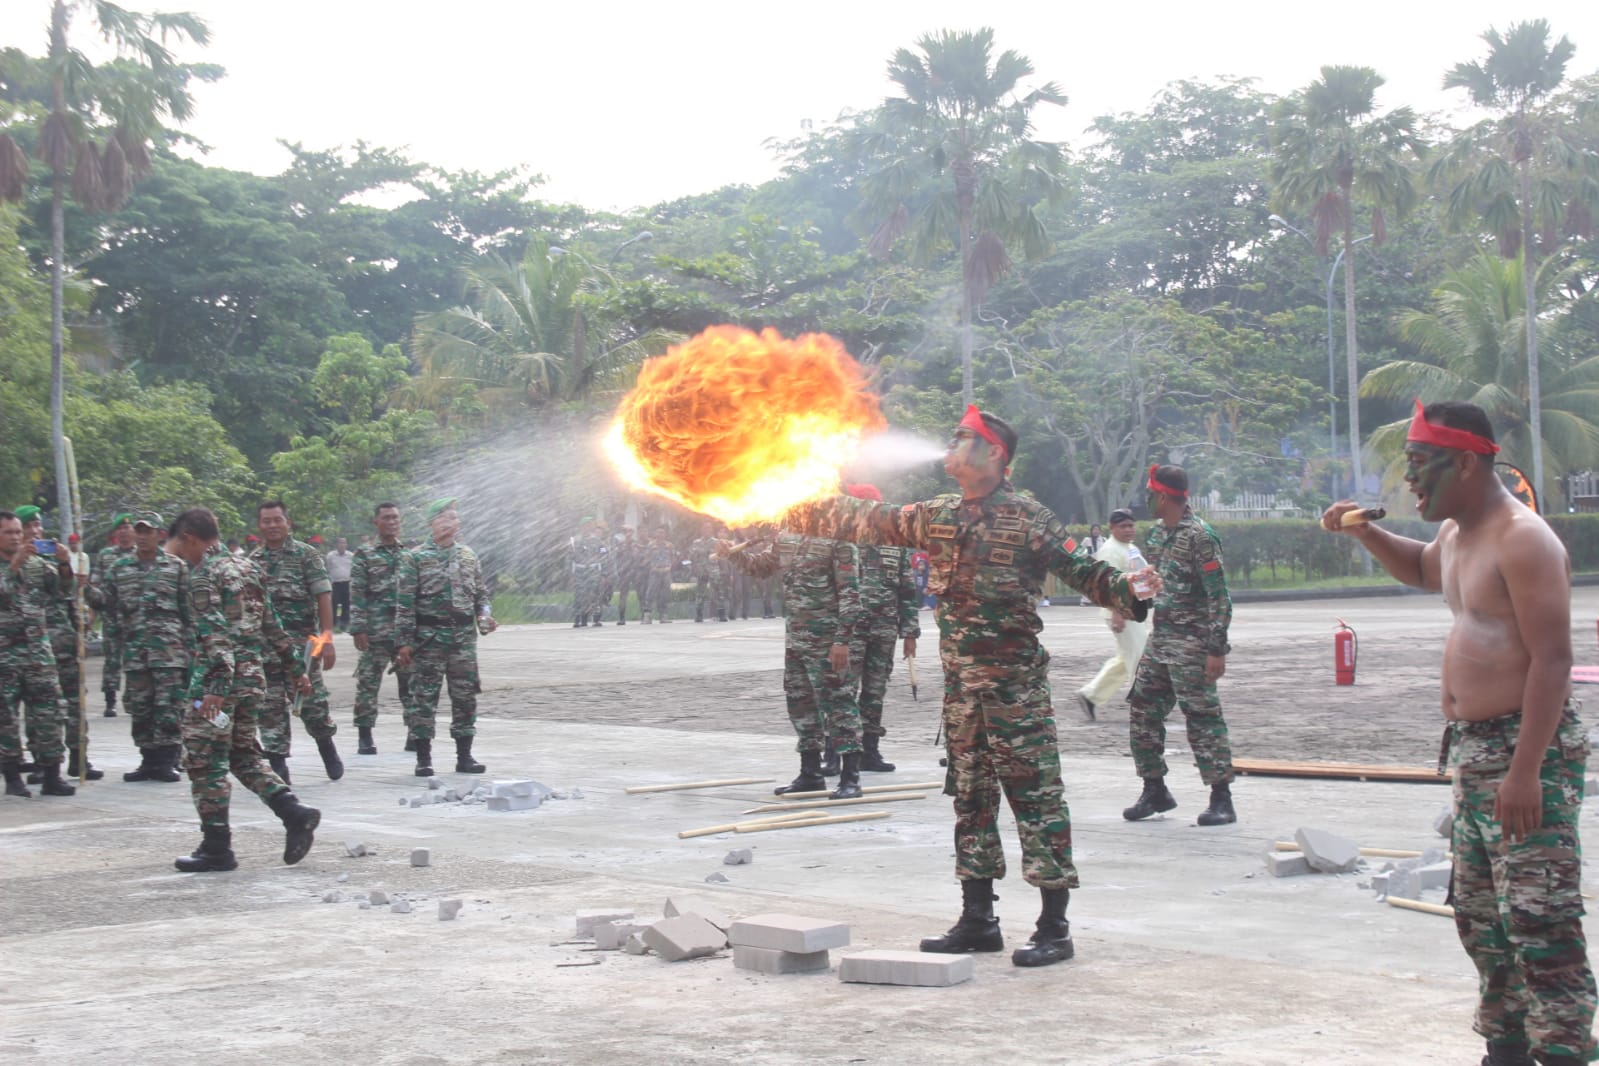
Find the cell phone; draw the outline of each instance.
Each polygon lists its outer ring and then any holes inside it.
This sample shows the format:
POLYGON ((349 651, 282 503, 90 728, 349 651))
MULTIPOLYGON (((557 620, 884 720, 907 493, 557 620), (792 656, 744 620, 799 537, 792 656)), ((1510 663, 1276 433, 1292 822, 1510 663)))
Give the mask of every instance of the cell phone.
POLYGON ((32 543, 37 554, 53 556, 57 553, 58 545, 56 541, 52 539, 35 539, 32 543))

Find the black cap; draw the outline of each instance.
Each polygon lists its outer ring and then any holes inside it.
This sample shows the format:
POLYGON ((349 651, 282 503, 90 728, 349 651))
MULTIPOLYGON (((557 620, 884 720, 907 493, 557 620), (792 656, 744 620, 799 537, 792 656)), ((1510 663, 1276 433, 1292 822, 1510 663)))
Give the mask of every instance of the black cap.
POLYGON ((1121 522, 1131 522, 1136 521, 1131 510, 1124 508, 1118 508, 1111 512, 1108 519, 1108 524, 1114 525, 1121 522))

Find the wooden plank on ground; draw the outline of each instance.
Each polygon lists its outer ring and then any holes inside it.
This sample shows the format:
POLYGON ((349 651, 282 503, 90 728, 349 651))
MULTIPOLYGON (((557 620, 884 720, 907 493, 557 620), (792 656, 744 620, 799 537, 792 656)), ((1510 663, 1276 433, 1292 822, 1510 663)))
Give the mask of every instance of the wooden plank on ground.
POLYGON ((1452 783, 1448 774, 1440 775, 1433 768, 1390 765, 1372 765, 1348 763, 1284 761, 1234 758, 1233 763, 1235 771, 1241 775, 1334 779, 1442 784, 1452 783))

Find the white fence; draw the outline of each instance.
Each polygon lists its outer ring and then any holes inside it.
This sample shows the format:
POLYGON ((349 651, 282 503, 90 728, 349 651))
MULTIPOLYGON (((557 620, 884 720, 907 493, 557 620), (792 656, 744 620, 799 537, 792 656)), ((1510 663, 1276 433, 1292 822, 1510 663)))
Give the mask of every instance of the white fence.
POLYGON ((1307 517, 1306 512, 1290 499, 1278 497, 1274 494, 1244 493, 1227 502, 1223 502, 1218 492, 1212 491, 1208 496, 1196 502, 1201 505, 1196 508, 1204 517, 1218 519, 1289 518, 1307 517))

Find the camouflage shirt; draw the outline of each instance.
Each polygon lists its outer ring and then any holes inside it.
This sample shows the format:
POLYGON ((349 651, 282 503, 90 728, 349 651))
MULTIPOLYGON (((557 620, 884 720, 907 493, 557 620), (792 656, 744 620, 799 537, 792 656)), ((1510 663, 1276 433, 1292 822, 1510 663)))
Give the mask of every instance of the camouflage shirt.
POLYGON ((645 557, 647 546, 636 540, 624 540, 616 542, 612 555, 614 573, 620 581, 631 583, 642 581, 648 570, 647 562, 645 557))
POLYGON ((867 615, 862 597, 858 553, 854 544, 818 537, 783 533, 773 542, 725 557, 733 566, 757 578, 767 578, 781 568, 790 632, 802 629, 817 637, 830 637, 834 643, 849 643, 863 634, 867 615))
POLYGON ((988 497, 967 501, 957 493, 899 507, 843 496, 798 506, 787 514, 784 525, 793 530, 863 543, 889 544, 928 551, 930 568, 927 592, 938 597, 937 616, 942 664, 968 690, 983 690, 1046 682, 1049 656, 1036 637, 1043 627, 1036 610, 1046 572, 1051 572, 1092 601, 1143 620, 1149 606, 1136 598, 1124 574, 1082 552, 1053 513, 1003 480, 988 497))
POLYGON ((572 572, 603 573, 608 557, 608 548, 604 539, 599 536, 585 533, 572 538, 569 543, 572 572))
POLYGON ((397 646, 415 648, 443 629, 475 635, 476 618, 490 602, 479 561, 472 549, 460 542, 443 548, 431 542, 408 552, 402 562, 397 601, 397 646))
POLYGON ((1164 589, 1154 602, 1154 623, 1147 650, 1154 653, 1226 655, 1231 651, 1228 639, 1232 605, 1225 578, 1220 539, 1212 527, 1189 510, 1175 527, 1157 521, 1148 532, 1144 553, 1163 579, 1164 589))
POLYGON ((649 573, 661 575, 669 575, 675 565, 677 552, 671 542, 653 540, 642 547, 641 553, 644 565, 649 573))
POLYGON ((353 636, 362 634, 381 640, 394 638, 396 630, 399 592, 404 559, 410 552, 399 543, 392 545, 361 546, 355 553, 351 566, 350 594, 351 598, 349 631, 353 636))
POLYGON ((321 628, 317 600, 319 594, 331 594, 331 582, 328 577, 325 558, 315 547, 291 537, 278 550, 263 546, 251 556, 285 630, 295 637, 306 638, 320 634, 321 628))
POLYGON ((870 626, 886 629, 892 627, 899 637, 920 637, 919 619, 920 597, 910 565, 910 551, 901 547, 861 544, 858 548, 861 595, 870 626))
POLYGON ((688 552, 693 576, 698 581, 720 574, 722 561, 713 554, 717 546, 717 540, 713 537, 700 537, 691 542, 688 552))
POLYGON ((42 601, 29 590, 29 579, 38 580, 38 571, 25 563, 19 572, 13 572, 8 562, 0 558, 0 653, 13 658, 17 649, 36 653, 40 646, 44 647, 48 657, 48 642, 45 629, 45 613, 42 601))
POLYGON ((121 650, 121 664, 126 668, 189 667, 194 634, 187 563, 159 550, 152 561, 144 562, 134 553, 120 556, 104 576, 101 590, 106 621, 121 650))
POLYGON ((219 544, 212 547, 189 575, 189 595, 196 653, 190 676, 190 699, 208 695, 227 696, 263 684, 258 671, 266 655, 276 653, 288 675, 301 673, 296 642, 284 629, 256 566, 250 561, 236 559, 219 544))

